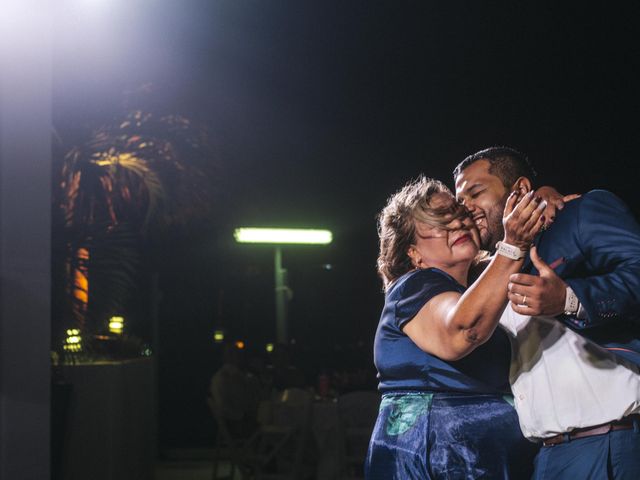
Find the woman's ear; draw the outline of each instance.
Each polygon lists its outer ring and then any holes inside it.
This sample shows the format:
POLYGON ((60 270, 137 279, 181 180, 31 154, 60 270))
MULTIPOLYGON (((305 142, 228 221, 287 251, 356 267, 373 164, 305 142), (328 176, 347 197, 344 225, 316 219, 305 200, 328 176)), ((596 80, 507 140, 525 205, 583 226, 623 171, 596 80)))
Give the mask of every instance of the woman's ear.
POLYGON ((408 248, 407 254, 411 260, 411 264, 416 268, 420 268, 419 267, 422 262, 421 256, 415 247, 413 245, 408 248))
POLYGON ((511 191, 517 191, 520 197, 528 193, 532 190, 532 186, 530 181, 527 177, 521 176, 516 181, 511 187, 511 191))

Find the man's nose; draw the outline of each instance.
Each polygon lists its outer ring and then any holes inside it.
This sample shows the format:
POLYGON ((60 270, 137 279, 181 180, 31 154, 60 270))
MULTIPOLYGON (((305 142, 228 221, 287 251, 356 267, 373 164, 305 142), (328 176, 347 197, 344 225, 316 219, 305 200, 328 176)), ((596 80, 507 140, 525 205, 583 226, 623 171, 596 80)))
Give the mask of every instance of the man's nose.
POLYGON ((476 206, 472 199, 468 199, 470 200, 466 200, 462 203, 470 213, 474 213, 476 206))

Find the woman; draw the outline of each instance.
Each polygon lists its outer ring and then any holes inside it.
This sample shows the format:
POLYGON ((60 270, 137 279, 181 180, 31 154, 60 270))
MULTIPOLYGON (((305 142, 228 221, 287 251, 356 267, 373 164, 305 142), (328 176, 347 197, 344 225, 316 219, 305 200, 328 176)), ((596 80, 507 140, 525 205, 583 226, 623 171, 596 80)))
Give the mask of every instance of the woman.
MULTIPOLYGON (((507 286, 510 275, 519 271, 524 260, 496 254, 476 282, 468 286, 469 271, 479 251, 479 235, 472 220, 443 183, 421 177, 393 195, 379 217, 380 252, 377 267, 385 285, 385 304, 375 338, 374 355, 383 398, 371 441, 365 471, 368 479, 521 479, 529 477, 536 448, 521 435, 516 414, 507 396, 510 347, 506 334, 496 327, 507 302, 507 286)), ((517 203, 513 193, 507 201, 503 219, 505 230, 504 243, 526 250, 543 224, 542 215, 546 202, 529 194, 517 203)))

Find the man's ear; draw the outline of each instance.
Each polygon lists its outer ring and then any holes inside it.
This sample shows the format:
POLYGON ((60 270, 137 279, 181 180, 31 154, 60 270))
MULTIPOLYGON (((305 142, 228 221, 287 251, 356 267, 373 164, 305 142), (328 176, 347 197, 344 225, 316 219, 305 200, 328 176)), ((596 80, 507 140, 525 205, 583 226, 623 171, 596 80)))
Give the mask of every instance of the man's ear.
POLYGON ((521 176, 516 181, 511 187, 511 191, 517 191, 520 197, 528 193, 532 190, 532 186, 530 181, 527 177, 521 176))

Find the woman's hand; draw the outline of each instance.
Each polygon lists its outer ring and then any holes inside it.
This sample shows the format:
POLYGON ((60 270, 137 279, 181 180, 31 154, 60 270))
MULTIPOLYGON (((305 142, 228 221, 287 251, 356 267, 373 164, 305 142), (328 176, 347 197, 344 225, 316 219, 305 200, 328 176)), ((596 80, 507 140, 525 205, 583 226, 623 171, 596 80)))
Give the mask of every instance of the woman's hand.
POLYGON ((534 237, 541 229, 544 224, 545 220, 543 213, 548 203, 532 191, 527 194, 518 202, 517 197, 517 192, 513 191, 507 200, 503 216, 504 236, 504 242, 516 246, 522 249, 528 249, 533 241, 534 237))
POLYGON ((543 213, 545 219, 544 224, 544 228, 545 228, 552 224, 555 219, 557 211, 563 209, 566 202, 580 197, 580 194, 562 195, 554 188, 550 186, 543 186, 536 190, 535 195, 547 201, 547 205, 543 213))

